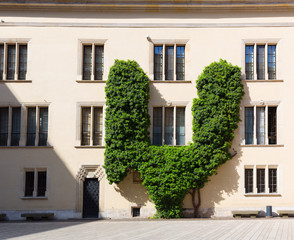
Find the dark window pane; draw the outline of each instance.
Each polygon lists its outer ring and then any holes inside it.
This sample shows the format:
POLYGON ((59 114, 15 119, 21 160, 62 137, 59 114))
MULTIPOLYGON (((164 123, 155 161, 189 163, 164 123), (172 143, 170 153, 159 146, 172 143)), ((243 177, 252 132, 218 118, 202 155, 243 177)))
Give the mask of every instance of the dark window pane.
POLYGON ((184 80, 185 78, 185 46, 177 46, 176 50, 176 80, 184 80))
POLYGON ((166 46, 165 49, 165 80, 173 80, 174 78, 174 47, 172 46, 166 46))
POLYGON ((268 45, 268 79, 276 79, 276 45, 268 45))
POLYGON ((245 144, 253 144, 253 138, 254 120, 254 116, 253 112, 254 108, 252 107, 246 107, 245 110, 245 144))
POLYGON ((157 107, 153 108, 153 144, 156 145, 162 145, 162 107, 157 107))
POLYGON ((268 107, 268 136, 269 144, 277 144, 277 118, 276 113, 277 107, 268 107))
POLYGON ((97 80, 102 80, 103 78, 103 72, 104 56, 104 47, 102 46, 95 46, 95 74, 94 79, 97 80))
POLYGON ((252 45, 246 45, 245 50, 245 62, 246 60, 245 67, 246 79, 249 80, 253 80, 254 76, 254 46, 252 45))
POLYGON ((41 146, 45 146, 47 145, 48 129, 48 107, 43 107, 39 109, 39 141, 38 145, 41 146))
POLYGON ((7 58, 7 80, 13 80, 15 77, 15 65, 16 59, 15 61, 16 55, 16 49, 15 45, 8 45, 7 58))
POLYGON ((162 80, 162 76, 163 58, 163 47, 161 46, 155 46, 154 49, 154 80, 162 80))
POLYGON ((0 146, 7 146, 8 134, 8 116, 9 108, 7 107, 1 107, 0 110, 0 146))
POLYGON ((83 50, 83 80, 91 80, 92 66, 92 46, 90 45, 84 45, 83 50))
POLYGON ((25 174, 25 195, 26 197, 30 197, 33 196, 34 186, 34 171, 27 171, 25 174))
POLYGON ((82 130, 81 135, 82 140, 81 145, 90 145, 90 141, 91 121, 91 108, 89 107, 85 107, 83 108, 82 109, 82 130))
POLYGON ((12 108, 12 124, 11 141, 11 146, 19 146, 20 135, 21 119, 21 108, 19 107, 14 107, 16 108, 12 108))
POLYGON ((18 79, 20 80, 24 80, 26 79, 27 67, 27 45, 19 45, 19 66, 18 79))
POLYGON ((271 169, 270 167, 269 172, 269 192, 272 193, 276 193, 277 191, 277 169, 271 169))
POLYGON ((177 107, 176 110, 176 145, 184 145, 185 143, 185 108, 183 107, 177 107))
POLYGON ((253 169, 245 169, 245 193, 253 193, 253 169))
POLYGON ((38 174, 37 191, 37 196, 45 196, 46 190, 46 181, 47 175, 46 171, 39 171, 38 174))
POLYGON ((264 193, 265 191, 265 169, 257 169, 257 192, 260 193, 264 193))
POLYGON ((263 107, 257 107, 256 110, 256 132, 257 144, 265 144, 265 108, 263 107))
POLYGON ((257 79, 262 80, 266 79, 265 78, 265 46, 263 45, 257 45, 257 79))
POLYGON ((28 109, 27 126, 27 138, 26 145, 29 146, 35 146, 36 130, 36 108, 34 107, 29 107, 28 109))
POLYGON ((0 45, 0 80, 3 80, 4 66, 4 45, 2 45, 4 44, 0 45))
POLYGON ((102 139, 103 121, 103 114, 102 107, 95 107, 94 110, 94 116, 93 133, 93 145, 102 145, 102 139))
POLYGON ((165 110, 165 131, 164 144, 169 145, 173 145, 174 143, 174 121, 173 123, 174 117, 174 108, 172 107, 166 107, 165 110))

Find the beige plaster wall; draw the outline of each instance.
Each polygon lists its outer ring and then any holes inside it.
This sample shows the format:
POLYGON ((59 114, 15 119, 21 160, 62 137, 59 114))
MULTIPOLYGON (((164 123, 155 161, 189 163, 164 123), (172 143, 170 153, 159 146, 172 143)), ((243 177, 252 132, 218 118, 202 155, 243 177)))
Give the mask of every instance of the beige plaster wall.
MULTIPOLYGON (((22 83, 0 83, 0 106, 7 106, 13 104, 49 104, 49 148, 11 147, 0 147, 0 211, 50 210, 75 211, 77 205, 76 190, 77 174, 82 165, 103 165, 104 148, 79 148, 79 106, 95 104, 105 107, 104 82, 86 83, 77 82, 81 77, 81 47, 83 41, 96 41, 103 40, 105 61, 103 79, 107 79, 108 72, 115 59, 135 59, 151 79, 153 42, 186 41, 186 81, 179 83, 160 83, 150 82, 150 113, 153 106, 166 106, 170 103, 174 106, 186 106, 186 143, 192 139, 191 116, 192 99, 196 97, 195 80, 206 65, 221 58, 241 67, 244 75, 244 41, 277 42, 277 68, 279 81, 267 82, 243 81, 246 94, 243 100, 241 110, 241 119, 244 119, 244 106, 262 101, 266 103, 274 102, 278 104, 278 146, 266 147, 243 147, 244 128, 241 122, 232 146, 239 154, 221 167, 218 172, 202 191, 202 209, 212 208, 215 215, 230 215, 230 209, 241 208, 263 208, 267 205, 272 205, 277 208, 292 206, 294 195, 291 187, 292 179, 292 148, 294 144, 291 132, 294 131, 292 122, 293 110, 294 69, 292 65, 294 19, 292 13, 202 13, 185 15, 181 13, 170 14, 150 13, 133 14, 119 13, 94 13, 48 12, 44 13, 30 12, 0 12, 4 22, 1 26, 0 41, 16 42, 20 39, 28 39, 28 79, 32 82, 22 83), (244 196, 244 166, 249 164, 279 165, 279 196, 244 196), (23 172, 24 168, 48 168, 48 198, 40 200, 23 200, 23 172), (151 43, 146 39, 146 35, 150 35, 151 43), (115 24, 104 26, 98 24, 115 24)), ((132 206, 142 206, 143 216, 152 216, 155 208, 149 199, 145 189, 139 184, 132 183, 131 173, 120 185, 109 185, 104 177, 100 187, 100 211, 104 217, 130 217, 132 206)), ((191 208, 190 198, 186 197, 184 204, 184 208, 191 208)))

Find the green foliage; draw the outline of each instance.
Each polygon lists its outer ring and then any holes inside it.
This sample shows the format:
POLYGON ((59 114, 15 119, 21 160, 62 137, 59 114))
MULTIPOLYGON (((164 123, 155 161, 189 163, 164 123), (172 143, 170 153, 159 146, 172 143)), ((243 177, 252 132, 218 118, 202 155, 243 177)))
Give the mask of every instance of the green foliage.
POLYGON ((229 151, 234 135, 234 130, 238 127, 240 102, 244 94, 240 76, 240 68, 232 65, 223 60, 213 63, 206 67, 197 80, 198 98, 194 99, 192 108, 193 120, 193 143, 187 146, 149 146, 148 128, 150 123, 148 114, 149 82, 147 77, 134 61, 125 62, 116 60, 115 64, 111 69, 106 89, 107 104, 106 117, 106 140, 105 167, 109 182, 119 182, 126 176, 128 169, 133 168, 139 170, 145 186, 157 209, 156 217, 169 218, 182 217, 182 203, 190 189, 199 189, 203 187, 210 176, 216 172, 217 168, 231 158, 229 151))
POLYGON ((136 168, 135 162, 140 162, 142 155, 140 149, 147 145, 148 146, 150 142, 148 128, 150 125, 150 118, 148 112, 149 88, 149 80, 147 76, 135 61, 129 61, 116 60, 114 65, 111 67, 105 89, 106 95, 106 117, 105 122, 106 132, 105 139, 106 143, 105 160, 105 167, 108 179, 110 183, 118 183, 126 176, 130 168, 136 168))

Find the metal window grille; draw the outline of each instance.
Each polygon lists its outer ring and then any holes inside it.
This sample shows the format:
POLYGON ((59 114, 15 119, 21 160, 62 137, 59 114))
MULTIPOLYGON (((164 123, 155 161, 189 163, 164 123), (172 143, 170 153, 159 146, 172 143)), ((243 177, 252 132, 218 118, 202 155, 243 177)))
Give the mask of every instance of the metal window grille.
POLYGON ((83 80, 91 80, 92 66, 92 46, 90 45, 84 45, 83 48, 83 80))
POLYGON ((245 144, 253 144, 253 138, 254 120, 254 108, 252 107, 246 107, 245 110, 245 144))
POLYGON ((164 144, 169 145, 173 145, 174 143, 174 108, 172 107, 166 107, 165 110, 165 125, 164 144))
POLYGON ((256 110, 256 130, 257 144, 265 144, 265 107, 257 107, 256 110))
POLYGON ((276 193, 277 191, 277 169, 275 168, 269 168, 269 192, 272 193, 276 193))
POLYGON ((40 108, 39 109, 39 140, 38 145, 41 146, 45 146, 47 145, 48 129, 48 107, 42 107, 40 108))
POLYGON ((185 46, 177 46, 176 49, 176 80, 184 80, 185 78, 185 46))
POLYGON ((93 145, 102 145, 102 140, 103 122, 103 112, 102 107, 94 107, 94 116, 93 133, 93 145))
POLYGON ((277 144, 277 114, 276 116, 277 111, 277 107, 268 107, 268 138, 269 144, 277 144))
POLYGON ((90 145, 91 129, 91 107, 83 107, 82 110, 82 143, 80 144, 85 145, 90 145))
POLYGON ((185 145, 185 108, 183 107, 177 107, 176 110, 176 145, 185 145))
POLYGON ((174 47, 172 46, 166 46, 165 49, 165 80, 174 80, 174 47))
POLYGON ((249 80, 253 80, 254 78, 254 45, 246 45, 245 48, 245 69, 246 79, 249 80))
POLYGON ((257 79, 260 80, 264 80, 265 78, 265 45, 257 45, 257 79))
POLYGON ((101 80, 103 79, 104 55, 104 46, 95 46, 95 70, 94 79, 97 80, 101 80))
POLYGON ((11 80, 15 79, 15 74, 16 58, 16 46, 14 45, 8 45, 7 56, 7 80, 11 80))
POLYGON ((253 193, 253 169, 245 169, 245 193, 253 193))
POLYGON ((29 146, 35 146, 36 130, 36 107, 29 107, 27 111, 28 111, 27 120, 27 136, 26 145, 29 146))
POLYGON ((276 45, 268 45, 268 79, 276 79, 276 45))
POLYGON ((162 145, 162 107, 154 107, 153 110, 153 144, 156 145, 162 145))
POLYGON ((265 191, 265 169, 257 169, 257 192, 260 193, 264 193, 265 191))
POLYGON ((38 197, 45 196, 46 192, 47 175, 47 172, 45 171, 38 171, 37 175, 38 179, 37 184, 37 195, 38 197))
POLYGON ((24 80, 26 79, 27 69, 27 45, 19 45, 19 57, 18 62, 19 60, 18 78, 20 80, 24 80))
POLYGON ((133 207, 132 210, 132 216, 135 217, 139 217, 140 215, 140 208, 138 207, 133 207))
POLYGON ((154 49, 154 80, 162 80, 163 68, 163 47, 161 46, 155 46, 154 49))

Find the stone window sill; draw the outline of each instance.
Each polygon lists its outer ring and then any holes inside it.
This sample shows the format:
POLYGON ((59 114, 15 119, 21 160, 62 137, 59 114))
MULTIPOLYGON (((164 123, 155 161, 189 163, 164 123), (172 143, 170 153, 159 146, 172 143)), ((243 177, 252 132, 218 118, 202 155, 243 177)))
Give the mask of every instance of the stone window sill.
POLYGON ((192 83, 192 81, 180 80, 152 80, 149 82, 154 83, 192 83))
POLYGON ((48 200, 48 197, 21 197, 22 200, 48 200))
POLYGON ((270 82, 284 82, 284 80, 280 80, 276 79, 278 80, 243 80, 241 81, 248 83, 246 82, 251 83, 255 83, 270 82))
POLYGON ((32 80, 0 80, 0 83, 32 83, 32 80))
POLYGON ((106 80, 76 80, 77 83, 106 83, 106 80))
POLYGON ((247 145, 241 145, 241 147, 284 147, 284 145, 282 144, 278 144, 280 145, 276 144, 262 145, 258 145, 254 144, 250 145, 249 144, 247 145))
POLYGON ((247 193, 243 195, 246 197, 279 197, 283 196, 279 193, 247 193))
POLYGON ((101 146, 103 145, 99 146, 75 146, 75 148, 80 149, 84 149, 95 148, 99 148, 97 149, 102 148, 103 148, 104 150, 105 146, 101 146))

